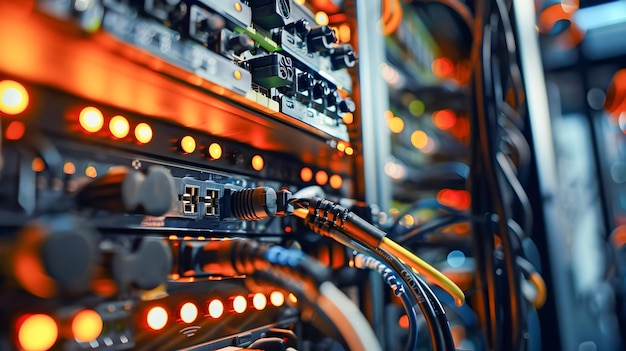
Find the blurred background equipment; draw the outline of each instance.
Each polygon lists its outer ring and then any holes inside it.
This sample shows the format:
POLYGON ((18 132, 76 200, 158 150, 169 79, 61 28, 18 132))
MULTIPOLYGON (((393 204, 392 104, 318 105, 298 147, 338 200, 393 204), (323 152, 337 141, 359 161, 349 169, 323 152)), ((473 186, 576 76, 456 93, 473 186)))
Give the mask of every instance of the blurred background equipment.
POLYGON ((314 351, 368 350, 622 350, 626 333, 626 147, 626 0, 209 0, 0 0, 0 350, 245 350, 314 351))

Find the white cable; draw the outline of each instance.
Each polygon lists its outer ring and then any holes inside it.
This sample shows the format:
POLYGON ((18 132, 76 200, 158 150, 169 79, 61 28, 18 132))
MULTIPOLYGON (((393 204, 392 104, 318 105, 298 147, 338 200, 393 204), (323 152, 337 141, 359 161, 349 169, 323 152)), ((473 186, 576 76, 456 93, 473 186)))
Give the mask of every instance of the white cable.
POLYGON ((319 288, 319 295, 316 302, 318 306, 331 321, 336 326, 350 350, 375 351, 383 351, 369 323, 360 311, 348 297, 331 282, 323 282, 319 288))

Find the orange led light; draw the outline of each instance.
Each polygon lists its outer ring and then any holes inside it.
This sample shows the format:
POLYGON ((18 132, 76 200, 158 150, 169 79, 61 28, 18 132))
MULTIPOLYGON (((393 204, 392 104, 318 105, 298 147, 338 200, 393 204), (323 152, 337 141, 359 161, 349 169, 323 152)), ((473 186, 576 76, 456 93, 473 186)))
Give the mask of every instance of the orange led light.
POLYGON ((270 295, 270 302, 273 306, 278 307, 282 306, 283 305, 285 301, 285 297, 283 293, 279 291, 273 291, 270 295))
POLYGON ((401 132, 404 128, 404 121, 399 117, 395 116, 389 120, 389 127, 392 132, 397 134, 401 132))
POLYGON ((168 313, 163 307, 157 306, 156 307, 152 307, 149 311, 147 315, 147 319, 146 319, 148 327, 156 331, 160 330, 164 328, 168 321, 168 313))
POLYGON ((5 136, 7 140, 19 140, 24 136, 25 132, 25 126, 23 122, 19 121, 11 121, 7 127, 6 126, 5 136))
POLYGON ((414 226, 416 223, 416 221, 414 217, 410 214, 405 214, 402 219, 405 225, 405 226, 410 227, 414 226))
POLYGON ((103 115, 101 111, 95 107, 90 106, 82 109, 79 115, 79 122, 81 126, 86 132, 90 133, 94 133, 100 131, 104 125, 104 119, 103 115))
POLYGON ((36 314, 22 317, 17 329, 18 333, 18 342, 21 349, 25 351, 42 351, 49 350, 57 341, 59 331, 56 323, 52 317, 44 314, 36 314))
POLYGON ((329 21, 329 19, 328 14, 322 11, 320 11, 315 14, 315 21, 318 25, 323 26, 328 25, 329 21))
POLYGON ((346 144, 342 142, 339 142, 337 145, 337 150, 341 152, 344 152, 346 147, 346 144))
POLYGON ((198 315, 198 309, 196 305, 195 304, 191 302, 187 302, 181 306, 180 311, 179 310, 181 320, 185 323, 191 323, 195 321, 198 315))
POLYGON ((264 160, 262 156, 260 155, 254 155, 251 160, 251 164, 253 169, 257 171, 261 171, 264 167, 264 160))
POLYGON ((294 304, 297 303, 298 299, 297 298, 293 293, 289 293, 288 298, 290 302, 294 304))
POLYGON ((339 26, 338 33, 338 38, 340 42, 345 43, 349 43, 351 39, 351 29, 349 25, 344 23, 339 26))
POLYGON ((431 65, 431 69, 436 76, 440 78, 446 77, 452 74, 454 70, 454 63, 450 59, 443 57, 433 60, 431 65))
POLYGON ((342 117, 343 122, 347 125, 349 125, 353 123, 354 121, 354 116, 352 113, 348 112, 346 112, 342 117))
POLYGON ((10 115, 16 115, 25 111, 29 102, 29 95, 25 87, 16 81, 8 80, 0 81, 0 112, 10 115))
POLYGON ((220 159, 222 157, 223 151, 221 145, 217 143, 213 143, 209 145, 208 150, 208 154, 211 159, 214 160, 220 159))
POLYGON ((191 136, 184 136, 184 137, 180 139, 179 144, 180 149, 183 153, 188 154, 190 154, 194 152, 196 148, 196 143, 195 139, 191 136))
POLYGON ((456 123, 457 118, 455 114, 450 110, 447 109, 434 112, 432 116, 433 124, 438 128, 442 130, 447 130, 453 127, 456 123))
POLYGON ((320 170, 316 172, 315 176, 315 180, 318 185, 322 186, 328 183, 328 176, 327 172, 323 170, 320 170))
POLYGON ((75 315, 72 321, 71 328, 75 339, 80 342, 89 342, 96 339, 101 334, 103 327, 103 321, 100 315, 96 311, 90 310, 82 310, 75 315))
POLYGON ((415 130, 411 135, 411 142, 414 147, 419 149, 423 148, 428 144, 428 140, 429 140, 428 136, 424 131, 420 130, 415 130))
POLYGON ((354 151, 354 149, 352 147, 348 146, 347 148, 346 146, 345 154, 351 156, 349 155, 353 155, 354 151))
POLYGON ((31 167, 33 171, 38 173, 43 171, 44 169, 45 171, 45 162, 39 157, 35 157, 32 162, 31 167))
POLYGON ((76 170, 74 163, 70 162, 65 162, 63 168, 63 172, 66 174, 70 175, 75 174, 76 170))
POLYGON ((399 318, 398 322, 398 326, 403 329, 408 329, 409 327, 409 323, 408 316, 405 314, 404 314, 399 318))
POLYGON ((253 297, 252 301, 253 303, 254 308, 260 311, 261 310, 265 309, 267 305, 267 300, 266 296, 262 293, 256 293, 253 297))
POLYGON ((343 180, 341 176, 337 174, 335 174, 331 176, 329 181, 331 188, 336 189, 340 189, 343 183, 343 180))
POLYGON ((139 123, 135 128, 135 137, 139 143, 144 144, 148 143, 152 140, 153 134, 152 128, 146 123, 139 123))
POLYGON ((209 316, 216 319, 222 316, 224 312, 224 306, 222 302, 220 300, 214 299, 209 303, 208 308, 208 312, 209 316))
POLYGON ((437 194, 437 200, 440 204, 454 208, 460 210, 464 210, 469 208, 471 204, 471 197, 468 191, 464 190, 446 189, 441 189, 437 194))
POLYGON ((232 306, 233 310, 237 313, 241 313, 245 312, 248 306, 247 299, 243 296, 240 295, 235 297, 232 301, 232 306))
POLYGON ((305 182, 310 182, 313 178, 313 171, 308 167, 303 167, 300 172, 300 176, 302 181, 305 182))
POLYGON ((95 167, 93 166, 87 166, 85 170, 85 175, 88 177, 92 178, 96 178, 97 176, 97 171, 95 167))
POLYGON ((128 135, 130 130, 130 126, 128 120, 122 116, 118 115, 113 117, 112 117, 109 123, 109 129, 112 135, 116 138, 120 139, 124 138, 128 135))

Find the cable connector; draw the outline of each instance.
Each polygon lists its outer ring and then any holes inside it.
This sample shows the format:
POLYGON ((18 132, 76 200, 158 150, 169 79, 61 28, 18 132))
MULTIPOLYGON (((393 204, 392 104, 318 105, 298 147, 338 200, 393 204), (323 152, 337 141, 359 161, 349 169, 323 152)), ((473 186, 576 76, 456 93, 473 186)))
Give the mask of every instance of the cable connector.
POLYGON ((284 189, 277 191, 269 187, 258 187, 235 190, 230 189, 226 192, 222 200, 222 206, 228 211, 223 215, 226 219, 231 218, 243 220, 260 220, 276 216, 284 216, 292 213, 294 209, 290 201, 293 195, 289 191, 284 189))
POLYGON ((328 236, 333 226, 337 227, 343 231, 356 241, 366 243, 374 247, 378 247, 383 239, 386 235, 386 233, 372 225, 346 208, 329 200, 318 198, 314 198, 310 200, 308 209, 309 215, 305 220, 305 224, 312 230, 321 235, 328 236))
POLYGON ((311 282, 316 287, 325 281, 329 280, 331 275, 329 269, 299 250, 287 249, 283 247, 269 244, 263 244, 253 240, 243 239, 211 241, 196 252, 193 258, 193 266, 200 267, 204 272, 220 274, 226 276, 251 275, 258 271, 266 271, 272 269, 278 269, 283 274, 296 279, 311 282))

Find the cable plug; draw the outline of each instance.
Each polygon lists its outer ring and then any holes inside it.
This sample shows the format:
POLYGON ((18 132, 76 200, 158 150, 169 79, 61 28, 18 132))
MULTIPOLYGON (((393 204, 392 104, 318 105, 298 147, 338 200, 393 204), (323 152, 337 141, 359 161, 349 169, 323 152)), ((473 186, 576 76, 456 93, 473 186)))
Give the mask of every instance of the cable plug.
POLYGON ((284 189, 277 191, 269 187, 257 187, 237 190, 227 189, 225 195, 222 199, 222 207, 225 210, 223 216, 226 219, 255 220, 260 220, 276 216, 284 216, 293 213, 294 207, 290 202, 292 195, 290 191, 284 189))
POLYGON ((300 281, 304 281, 316 287, 329 280, 331 275, 329 269, 301 251, 268 244, 264 244, 253 240, 241 239, 210 241, 193 255, 192 266, 199 267, 202 271, 226 276, 251 275, 258 271, 277 271, 286 277, 300 281))

